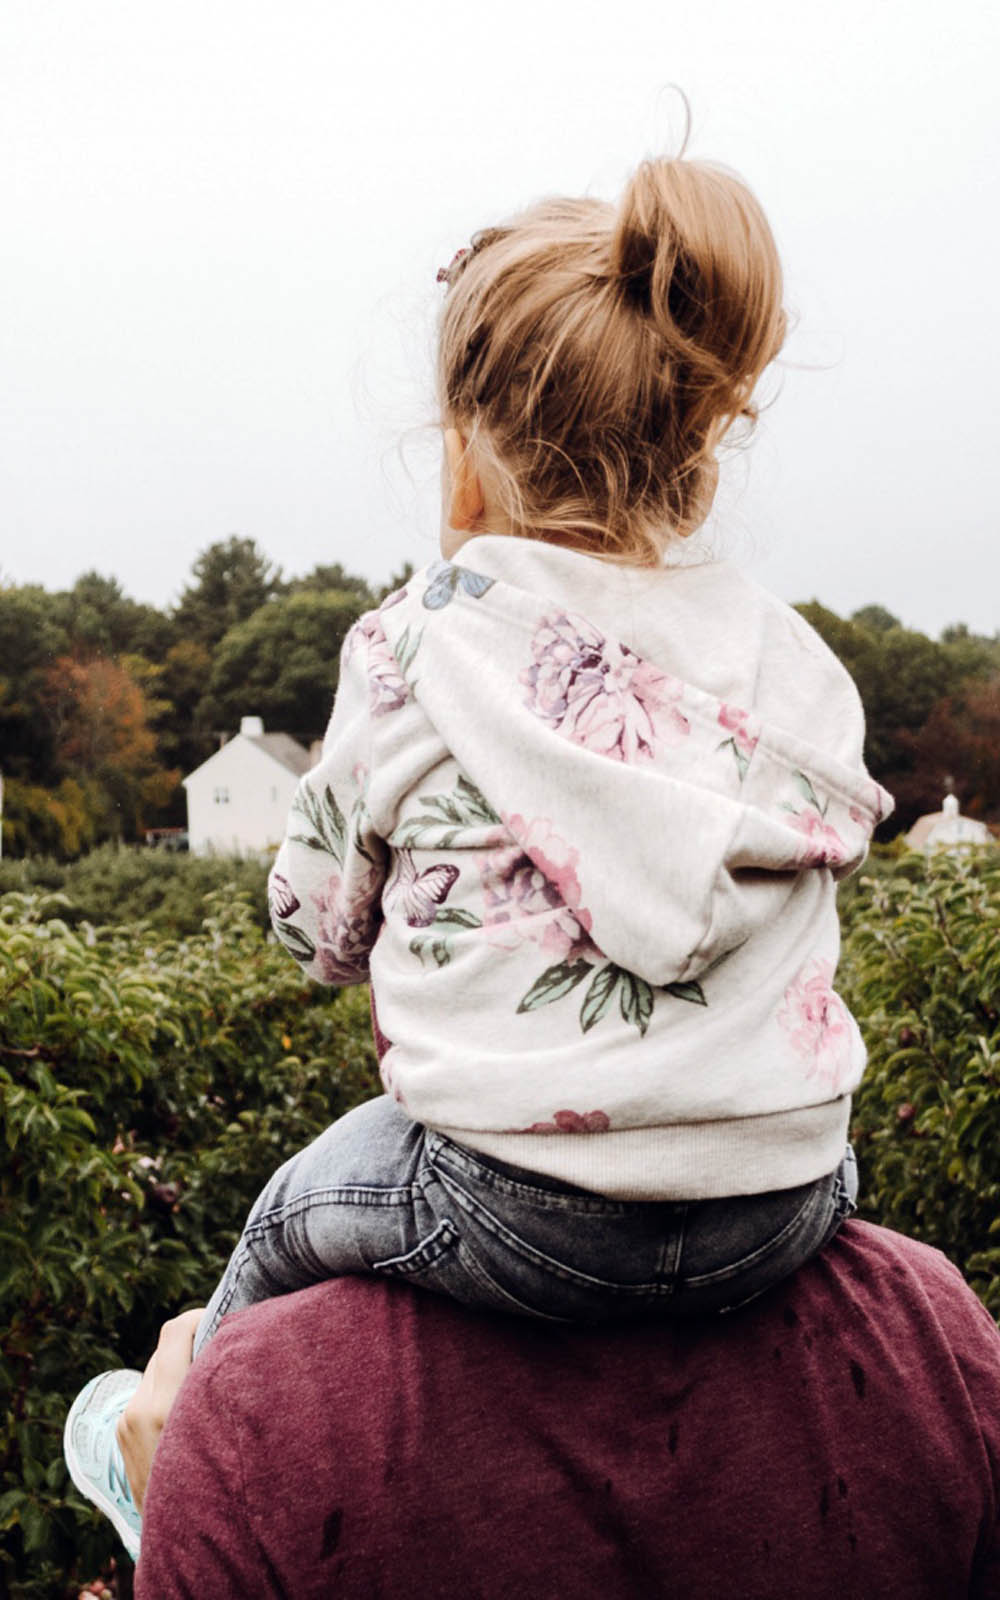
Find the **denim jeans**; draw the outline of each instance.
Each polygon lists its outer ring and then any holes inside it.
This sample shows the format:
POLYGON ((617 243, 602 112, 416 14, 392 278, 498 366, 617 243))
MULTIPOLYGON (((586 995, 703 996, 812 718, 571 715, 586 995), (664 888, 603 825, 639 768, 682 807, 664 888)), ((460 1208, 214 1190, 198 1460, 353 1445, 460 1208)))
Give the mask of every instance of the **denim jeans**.
POLYGON ((435 1290, 469 1305, 557 1321, 609 1321, 641 1314, 696 1316, 731 1311, 788 1276, 829 1241, 856 1203, 857 1169, 850 1146, 837 1170, 815 1182, 789 1190, 695 1202, 626 1202, 610 1199, 484 1157, 414 1122, 392 1100, 382 1096, 353 1110, 280 1168, 261 1194, 199 1327, 195 1350, 210 1338, 227 1312, 343 1274, 372 1274, 435 1290))

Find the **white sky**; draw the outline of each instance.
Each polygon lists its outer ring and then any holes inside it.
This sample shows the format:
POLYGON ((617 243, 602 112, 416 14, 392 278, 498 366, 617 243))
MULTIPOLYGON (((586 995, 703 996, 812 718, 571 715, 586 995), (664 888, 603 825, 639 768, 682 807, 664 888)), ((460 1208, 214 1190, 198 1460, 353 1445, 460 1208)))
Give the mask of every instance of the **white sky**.
POLYGON ((989 634, 1000 628, 999 322, 1000 10, 992 0, 756 0, 509 0, 502 5, 322 0, 3 0, 0 27, 0 572, 6 580, 64 587, 88 567, 116 576, 131 595, 163 606, 177 596, 200 549, 233 533, 254 538, 291 575, 332 560, 381 581, 408 556, 419 565, 433 556, 437 516, 429 361, 436 270, 473 231, 545 192, 616 194, 637 159, 676 140, 682 122, 668 83, 680 82, 694 107, 691 153, 725 161, 750 180, 775 226, 797 323, 776 403, 723 492, 715 541, 789 601, 817 597, 843 614, 874 600, 930 633, 957 619, 989 634))

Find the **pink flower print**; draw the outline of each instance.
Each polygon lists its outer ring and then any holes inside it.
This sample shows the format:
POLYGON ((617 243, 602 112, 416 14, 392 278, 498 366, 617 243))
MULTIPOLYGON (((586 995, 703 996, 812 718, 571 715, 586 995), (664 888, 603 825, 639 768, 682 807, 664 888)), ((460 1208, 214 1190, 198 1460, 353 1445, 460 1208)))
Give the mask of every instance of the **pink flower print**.
POLYGON ((746 711, 738 707, 722 703, 718 715, 718 724, 732 736, 719 745, 719 749, 731 747, 737 765, 740 781, 744 779, 759 738, 759 721, 746 711))
POLYGON ((555 613, 542 619, 532 639, 533 664, 523 670, 519 680, 527 690, 525 705, 558 732, 587 749, 627 763, 653 757, 658 740, 673 743, 690 733, 690 726, 680 707, 684 686, 616 641, 608 640, 585 619, 566 613, 555 613))
POLYGON ((386 635, 377 612, 369 612, 360 618, 348 634, 348 653, 352 655, 362 642, 367 643, 369 692, 371 714, 376 717, 397 710, 406 703, 409 691, 386 635))
POLYGON ((793 815, 792 825, 806 836, 806 841, 801 850, 798 859, 799 865, 807 867, 836 867, 844 864, 848 858, 847 846, 834 828, 829 825, 816 807, 811 806, 793 815))
POLYGON ((833 963, 823 958, 816 958, 803 968, 785 993, 782 1009, 778 1013, 777 1021, 789 1035, 792 1047, 804 1063, 807 1077, 817 1080, 821 1087, 833 1095, 838 1095, 851 1067, 851 1032, 849 1015, 842 1001, 832 988, 833 963))
POLYGON ((592 925, 590 913, 581 904, 581 891, 577 871, 579 852, 558 835, 545 817, 528 820, 519 815, 506 815, 501 818, 516 844, 504 846, 479 859, 485 906, 484 922, 490 942, 510 950, 527 937, 537 944, 556 961, 575 958, 594 949, 588 936, 592 925))
POLYGON ((511 1131, 547 1135, 563 1133, 574 1134, 588 1134, 608 1132, 610 1127, 610 1119, 604 1111, 594 1110, 583 1114, 570 1110, 561 1110, 554 1113, 553 1120, 549 1122, 537 1122, 524 1129, 511 1131))
POLYGON ((500 847, 478 858, 484 906, 483 925, 487 940, 494 948, 513 950, 528 938, 552 955, 553 960, 574 959, 591 945, 579 916, 567 907, 557 888, 527 853, 515 844, 500 847))
POLYGON ((318 913, 318 926, 316 942, 316 959, 319 964, 321 981, 328 983, 353 983, 358 981, 357 974, 367 968, 368 957, 375 940, 381 915, 377 892, 378 880, 375 870, 369 867, 350 898, 344 895, 341 875, 333 873, 323 889, 313 894, 312 899, 318 913))

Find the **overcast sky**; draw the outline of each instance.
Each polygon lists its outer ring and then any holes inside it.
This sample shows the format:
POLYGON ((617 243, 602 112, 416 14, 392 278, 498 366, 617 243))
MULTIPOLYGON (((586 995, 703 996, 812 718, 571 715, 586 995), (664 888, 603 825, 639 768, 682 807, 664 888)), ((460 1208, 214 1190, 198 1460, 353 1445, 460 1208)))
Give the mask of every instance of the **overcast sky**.
POLYGON ((233 533, 254 538, 290 576, 332 560, 381 582, 408 557, 420 565, 434 554, 436 461, 429 359, 439 267, 473 231, 546 192, 615 194, 639 158, 675 143, 683 121, 666 84, 681 83, 693 106, 692 152, 737 168, 758 192, 778 236, 796 328, 753 451, 733 465, 716 514, 712 541, 789 601, 817 598, 844 614, 871 600, 930 633, 957 619, 989 634, 1000 629, 1000 286, 1000 8, 991 0, 787 0, 517 0, 353 5, 329 0, 2 0, 0 29, 0 576, 59 589, 89 567, 117 577, 130 595, 163 606, 176 598, 200 549, 233 533))

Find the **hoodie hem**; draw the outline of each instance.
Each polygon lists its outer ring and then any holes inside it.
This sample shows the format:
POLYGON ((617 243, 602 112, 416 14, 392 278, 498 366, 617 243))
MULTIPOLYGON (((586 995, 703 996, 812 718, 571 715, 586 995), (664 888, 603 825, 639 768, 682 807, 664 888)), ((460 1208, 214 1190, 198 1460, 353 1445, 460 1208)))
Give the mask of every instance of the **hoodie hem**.
POLYGON ((472 1151, 613 1199, 644 1201, 694 1201, 763 1193, 808 1184, 833 1171, 842 1159, 847 1144, 851 1099, 847 1095, 837 1100, 792 1111, 743 1118, 616 1130, 595 1134, 495 1132, 436 1125, 436 1131, 472 1151))

